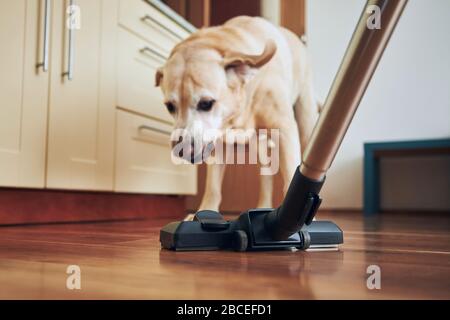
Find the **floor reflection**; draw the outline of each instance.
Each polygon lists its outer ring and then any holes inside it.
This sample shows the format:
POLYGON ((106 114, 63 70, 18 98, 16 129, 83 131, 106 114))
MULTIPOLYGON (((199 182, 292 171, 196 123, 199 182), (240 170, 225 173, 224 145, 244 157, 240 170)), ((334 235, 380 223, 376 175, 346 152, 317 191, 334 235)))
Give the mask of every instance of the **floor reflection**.
POLYGON ((226 251, 206 252, 175 252, 162 249, 159 254, 159 262, 162 269, 186 280, 191 280, 191 284, 199 290, 198 285, 209 281, 216 286, 224 285, 223 290, 226 291, 230 277, 237 277, 241 279, 247 279, 246 287, 251 287, 253 281, 255 288, 267 290, 268 296, 279 297, 288 296, 287 291, 291 297, 312 299, 316 298, 315 288, 319 288, 323 285, 324 277, 331 277, 342 268, 344 260, 344 252, 340 251, 320 252, 308 252, 293 250, 288 250, 264 252, 247 252, 243 253, 226 251), (203 277, 199 278, 197 273, 200 269, 203 277), (297 291, 297 296, 292 296, 293 291, 297 291), (264 286, 260 287, 263 281, 264 286))

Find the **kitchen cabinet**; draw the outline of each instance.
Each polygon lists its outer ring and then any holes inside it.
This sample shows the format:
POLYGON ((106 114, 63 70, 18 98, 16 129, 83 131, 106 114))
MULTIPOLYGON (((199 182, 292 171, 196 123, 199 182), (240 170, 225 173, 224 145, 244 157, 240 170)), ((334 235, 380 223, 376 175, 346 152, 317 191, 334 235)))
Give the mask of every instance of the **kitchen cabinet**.
POLYGON ((158 9, 159 2, 135 0, 0 0, 0 40, 2 44, 0 55, 0 187, 8 187, 166 194, 194 194, 196 190, 196 167, 191 165, 176 166, 171 162, 169 138, 173 121, 165 107, 160 89, 153 86, 156 69, 164 64, 172 47, 189 35, 188 31, 158 9))
POLYGON ((117 42, 117 107, 115 173, 115 191, 120 192, 163 194, 195 194, 197 190, 197 167, 190 164, 176 165, 172 162, 169 141, 173 123, 173 119, 164 105, 163 96, 160 88, 155 87, 155 74, 157 69, 164 64, 172 48, 180 41, 188 36, 189 32, 161 13, 144 1, 136 0, 120 0, 119 5, 119 10, 117 42))
POLYGON ((52 28, 51 64, 52 64, 49 98, 48 161, 47 170, 47 188, 87 190, 113 190, 115 89, 115 57, 117 0, 76 0, 75 4, 79 13, 79 28, 69 28, 67 22, 69 18, 67 6, 70 2, 54 1, 52 28))
POLYGON ((46 72, 42 64, 44 60, 44 49, 48 54, 48 44, 49 38, 45 36, 45 22, 47 17, 47 31, 49 20, 49 10, 46 10, 44 1, 14 0, 16 1, 0 0, 0 41, 2 45, 0 53, 0 186, 31 187, 45 187, 45 164, 48 88, 49 75, 46 61, 46 72))
POLYGON ((195 194, 197 189, 197 174, 196 167, 190 164, 173 164, 171 157, 171 148, 169 142, 169 137, 172 129, 171 125, 155 120, 137 115, 125 111, 117 110, 117 128, 116 163, 116 178, 115 191, 122 192, 147 193, 158 194, 195 194))

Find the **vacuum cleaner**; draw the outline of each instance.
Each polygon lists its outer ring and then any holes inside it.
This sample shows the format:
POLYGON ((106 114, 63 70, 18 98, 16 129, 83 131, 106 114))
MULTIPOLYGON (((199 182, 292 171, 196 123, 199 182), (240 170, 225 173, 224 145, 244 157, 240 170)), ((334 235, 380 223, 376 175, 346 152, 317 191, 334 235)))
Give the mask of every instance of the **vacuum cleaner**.
POLYGON ((163 248, 173 250, 213 250, 230 249, 239 251, 284 249, 289 248, 305 249, 323 247, 335 247, 343 243, 343 231, 331 221, 312 221, 322 201, 319 194, 325 180, 326 173, 329 169, 363 95, 406 4, 408 0, 369 0, 366 4, 340 66, 302 159, 302 163, 297 168, 281 206, 275 209, 250 209, 243 213, 235 221, 228 221, 218 212, 207 210, 197 212, 193 221, 172 222, 163 227, 160 232, 160 241, 163 248), (369 24, 367 19, 380 19, 379 24, 369 24))

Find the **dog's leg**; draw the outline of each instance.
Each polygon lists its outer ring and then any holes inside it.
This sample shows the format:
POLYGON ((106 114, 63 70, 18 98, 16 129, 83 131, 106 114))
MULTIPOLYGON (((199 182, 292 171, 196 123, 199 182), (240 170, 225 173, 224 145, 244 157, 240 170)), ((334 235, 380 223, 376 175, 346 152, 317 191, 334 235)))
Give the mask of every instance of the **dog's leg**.
POLYGON ((260 175, 260 184, 258 201, 257 208, 270 208, 272 207, 272 203, 273 181, 273 176, 271 175, 260 175))
POLYGON ((317 102, 314 96, 314 92, 311 80, 308 80, 301 90, 301 94, 295 104, 295 112, 296 120, 298 124, 302 157, 309 141, 313 130, 318 118, 319 114, 319 107, 317 102))
POLYGON ((226 164, 208 164, 207 167, 207 172, 205 186, 205 191, 200 205, 199 210, 211 210, 218 211, 221 200, 221 191, 223 178, 226 164))
MULTIPOLYGON (((257 208, 272 208, 273 179, 273 175, 264 175, 260 173, 260 182, 258 199, 257 208)), ((260 171, 263 163, 268 163, 267 154, 264 154, 266 150, 262 150, 261 146, 261 139, 260 142, 258 152, 258 158, 260 165, 260 171)), ((260 137, 267 146, 270 146, 270 143, 272 143, 267 136, 263 137, 260 137)))
POLYGON ((300 163, 300 145, 299 141, 298 134, 297 124, 293 118, 289 118, 284 121, 280 127, 279 148, 280 155, 279 162, 280 166, 280 170, 283 180, 283 191, 285 195, 297 167, 300 163))

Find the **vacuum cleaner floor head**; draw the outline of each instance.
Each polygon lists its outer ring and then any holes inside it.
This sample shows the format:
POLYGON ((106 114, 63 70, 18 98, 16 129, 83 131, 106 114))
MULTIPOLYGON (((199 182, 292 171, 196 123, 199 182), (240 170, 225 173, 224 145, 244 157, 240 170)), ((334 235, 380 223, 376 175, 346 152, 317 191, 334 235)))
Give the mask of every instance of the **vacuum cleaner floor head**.
POLYGON ((272 212, 274 209, 254 209, 241 214, 237 220, 227 222, 220 213, 207 210, 198 212, 195 216, 193 221, 182 221, 169 223, 160 230, 160 240, 162 247, 166 249, 182 251, 203 250, 218 250, 229 249, 239 251, 262 250, 271 250, 295 248, 304 250, 310 248, 334 248, 343 243, 343 232, 335 223, 328 221, 313 221, 308 225, 304 225, 300 231, 283 240, 275 240, 268 234, 264 225, 264 219, 267 213, 272 212))

